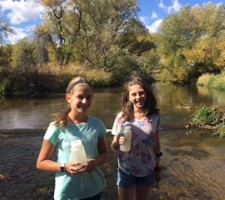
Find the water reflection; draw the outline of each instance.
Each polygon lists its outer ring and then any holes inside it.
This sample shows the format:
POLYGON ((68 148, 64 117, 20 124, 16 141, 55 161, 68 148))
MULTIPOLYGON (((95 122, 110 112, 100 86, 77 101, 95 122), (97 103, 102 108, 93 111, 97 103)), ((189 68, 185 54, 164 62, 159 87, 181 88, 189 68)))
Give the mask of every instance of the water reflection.
MULTIPOLYGON (((206 88, 191 86, 176 86, 162 83, 160 84, 153 84, 153 89, 158 101, 158 106, 161 111, 162 117, 162 127, 169 128, 177 128, 182 127, 187 123, 191 115, 195 110, 197 106, 206 105, 218 104, 224 106, 225 104, 225 92, 221 92, 214 90, 210 90, 206 88)), ((0 128, 3 129, 36 128, 46 128, 52 119, 52 114, 67 109, 67 104, 63 95, 56 95, 58 96, 53 96, 43 99, 13 99, 5 100, 1 99, 0 110, 0 128)), ((90 110, 90 114, 95 116, 101 118, 108 128, 111 128, 115 117, 121 106, 121 89, 117 88, 112 89, 96 90, 95 92, 93 104, 90 110)))
POLYGON ((225 92, 223 91, 221 91, 210 89, 206 87, 198 87, 197 90, 198 88, 198 93, 201 97, 206 99, 210 98, 213 105, 214 104, 225 105, 225 92))
POLYGON ((52 117, 51 115, 61 110, 66 107, 66 103, 63 98, 63 96, 58 96, 58 97, 50 99, 34 99, 36 100, 29 99, 15 100, 15 99, 2 102, 0 108, 1 108, 0 113, 0 125, 2 129, 7 129, 7 128, 11 129, 16 128, 45 128, 49 123, 52 117))

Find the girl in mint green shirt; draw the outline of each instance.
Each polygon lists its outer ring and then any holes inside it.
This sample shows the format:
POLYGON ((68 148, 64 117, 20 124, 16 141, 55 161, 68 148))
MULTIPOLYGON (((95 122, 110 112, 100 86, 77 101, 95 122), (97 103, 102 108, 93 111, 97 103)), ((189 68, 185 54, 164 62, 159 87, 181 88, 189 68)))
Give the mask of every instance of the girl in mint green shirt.
POLYGON ((56 172, 55 177, 55 181, 54 200, 82 200, 86 199, 91 200, 100 200, 102 190, 106 187, 106 182, 102 172, 99 167, 106 161, 107 157, 106 143, 105 139, 106 129, 101 120, 95 117, 87 115, 87 112, 91 105, 93 96, 93 90, 91 85, 88 81, 81 77, 77 77, 69 83, 66 94, 66 99, 70 107, 66 112, 58 114, 53 122, 49 126, 45 134, 40 152, 37 161, 37 168, 46 171, 56 172), (75 140, 81 140, 84 147, 87 160, 87 164, 83 164, 72 160, 71 145, 75 140), (53 161, 53 155, 56 151, 57 158, 53 161))

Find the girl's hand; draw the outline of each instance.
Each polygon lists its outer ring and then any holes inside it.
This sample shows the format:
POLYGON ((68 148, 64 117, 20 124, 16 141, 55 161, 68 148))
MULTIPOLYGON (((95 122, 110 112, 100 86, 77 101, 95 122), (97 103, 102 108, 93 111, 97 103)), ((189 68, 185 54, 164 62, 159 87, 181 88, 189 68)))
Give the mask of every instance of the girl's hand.
POLYGON ((126 140, 126 138, 123 134, 119 133, 121 134, 118 134, 117 138, 117 142, 120 146, 121 145, 125 144, 126 140))
POLYGON ((86 166, 80 163, 74 162, 70 162, 65 164, 66 172, 70 173, 72 175, 78 174, 85 171, 85 168, 86 166))
POLYGON ((90 172, 94 170, 96 167, 96 160, 92 159, 91 159, 87 161, 87 165, 85 169, 86 172, 90 172))

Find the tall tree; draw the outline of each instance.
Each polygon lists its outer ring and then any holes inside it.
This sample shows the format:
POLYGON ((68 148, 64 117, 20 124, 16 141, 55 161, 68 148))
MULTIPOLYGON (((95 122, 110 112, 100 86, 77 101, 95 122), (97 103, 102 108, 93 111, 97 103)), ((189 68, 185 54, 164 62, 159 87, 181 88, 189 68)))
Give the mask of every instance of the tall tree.
POLYGON ((108 62, 109 58, 113 56, 115 46, 119 40, 123 35, 128 33, 128 30, 133 31, 129 34, 140 34, 140 32, 147 32, 144 26, 140 22, 137 17, 138 6, 135 0, 124 0, 120 1, 112 0, 77 0, 59 1, 43 0, 43 4, 49 8, 45 21, 46 30, 50 36, 50 40, 55 53, 56 53, 57 57, 61 64, 67 64, 72 61, 78 61, 84 63, 90 67, 97 67, 109 69, 110 67, 108 62))

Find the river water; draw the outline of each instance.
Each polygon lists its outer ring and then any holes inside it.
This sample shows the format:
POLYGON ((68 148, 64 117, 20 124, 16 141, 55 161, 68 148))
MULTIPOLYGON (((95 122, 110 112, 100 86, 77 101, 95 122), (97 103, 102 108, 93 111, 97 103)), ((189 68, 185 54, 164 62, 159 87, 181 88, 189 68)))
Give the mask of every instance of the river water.
MULTIPOLYGON (((220 92, 194 86, 177 86, 165 84, 154 84, 152 87, 158 102, 158 106, 161 112, 162 118, 162 127, 161 134, 162 148, 164 155, 161 162, 162 170, 162 180, 160 184, 160 189, 152 192, 149 197, 149 200, 225 200, 225 167, 225 140, 217 137, 211 137, 212 131, 194 129, 192 130, 183 128, 189 121, 191 116, 200 106, 207 105, 218 105, 225 106, 225 92, 220 92)), ((14 158, 21 160, 34 170, 20 168, 24 170, 24 178, 21 174, 18 180, 22 178, 28 182, 32 180, 32 184, 26 186, 20 185, 21 189, 17 189, 21 181, 13 182, 1 181, 0 177, 0 194, 0 198, 7 199, 18 197, 18 199, 48 199, 43 197, 36 198, 33 196, 37 191, 37 187, 42 187, 41 191, 48 187, 50 177, 46 178, 46 174, 39 174, 33 165, 34 165, 41 142, 42 136, 26 138, 8 138, 0 137, 1 142, 0 149, 0 176, 3 171, 6 175, 11 170, 9 177, 18 176, 18 172, 14 174, 15 164, 9 154, 6 158, 4 155, 5 150, 11 151, 14 158), (14 188, 14 196, 6 192, 5 187, 14 188), (28 172, 32 172, 28 177, 28 172), (37 177, 42 177, 41 180, 37 177), (27 187, 26 191, 23 190, 27 187)), ((45 130, 52 119, 52 114, 66 109, 67 105, 63 94, 59 94, 35 99, 1 99, 0 110, 0 129, 41 129, 45 130)), ((93 103, 89 114, 99 117, 105 123, 107 128, 111 129, 115 117, 120 108, 121 96, 121 92, 120 88, 112 88, 108 89, 99 89, 95 91, 93 103)), ((116 178, 116 154, 109 150, 109 161, 103 169, 108 181, 109 186, 103 194, 103 200, 115 200, 116 189, 115 184, 116 178)), ((112 138, 109 133, 107 139, 108 145, 112 138)))
MULTIPOLYGON (((162 117, 162 127, 171 127, 175 128, 182 127, 186 124, 197 107, 204 105, 213 105, 217 104, 225 106, 225 93, 194 86, 177 86, 165 84, 153 84, 153 90, 158 101, 158 106, 161 111, 162 117)), ((44 98, 34 99, 0 99, 0 129, 23 129, 46 128, 52 119, 52 114, 65 110, 67 108, 67 104, 63 94, 53 95, 44 98)), ((120 110, 121 96, 121 92, 120 88, 115 88, 113 89, 104 89, 95 91, 93 103, 89 113, 102 119, 106 126, 110 129, 116 114, 120 110)))

